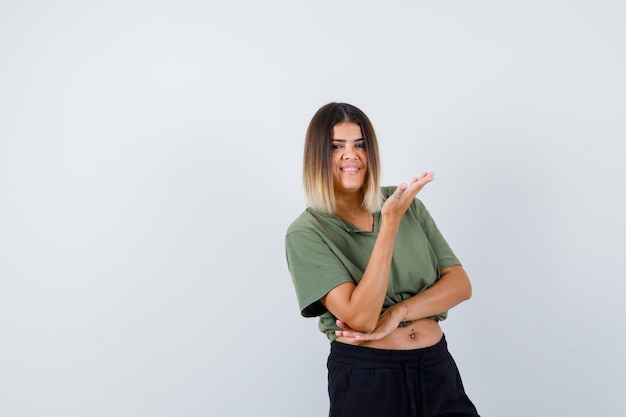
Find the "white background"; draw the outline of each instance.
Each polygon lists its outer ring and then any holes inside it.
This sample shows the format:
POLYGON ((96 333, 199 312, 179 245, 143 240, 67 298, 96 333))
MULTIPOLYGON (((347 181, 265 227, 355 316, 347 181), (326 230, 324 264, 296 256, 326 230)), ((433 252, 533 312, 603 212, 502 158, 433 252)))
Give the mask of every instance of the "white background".
POLYGON ((430 169, 439 175, 420 195, 473 280, 474 298, 452 310, 443 327, 467 388, 483 417, 621 416, 626 346, 624 331, 625 210, 626 92, 626 7, 621 1, 228 1, 4 1, 0 5, 0 414, 4 417, 57 416, 150 417, 173 416, 327 416, 325 361, 329 348, 314 319, 300 318, 284 257, 284 233, 289 223, 305 208, 300 176, 304 131, 315 110, 330 101, 346 101, 363 109, 373 121, 381 146, 384 185, 397 184, 430 169))

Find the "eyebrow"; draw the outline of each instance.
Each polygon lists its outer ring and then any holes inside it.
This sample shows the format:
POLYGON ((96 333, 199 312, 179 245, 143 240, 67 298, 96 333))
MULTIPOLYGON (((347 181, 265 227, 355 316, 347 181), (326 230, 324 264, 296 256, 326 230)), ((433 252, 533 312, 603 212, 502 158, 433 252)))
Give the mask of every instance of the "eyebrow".
MULTIPOLYGON (((332 139, 333 142, 340 142, 344 143, 348 141, 345 139, 332 139)), ((353 140, 353 142, 363 142, 364 140, 364 138, 360 138, 353 140)))

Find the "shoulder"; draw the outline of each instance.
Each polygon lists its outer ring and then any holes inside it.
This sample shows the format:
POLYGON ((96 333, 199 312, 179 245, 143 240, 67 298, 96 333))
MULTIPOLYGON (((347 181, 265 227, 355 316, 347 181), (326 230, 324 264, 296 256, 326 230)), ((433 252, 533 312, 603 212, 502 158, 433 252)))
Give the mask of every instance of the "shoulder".
POLYGON ((307 208, 291 223, 287 229, 287 234, 299 231, 312 231, 317 229, 319 222, 316 217, 312 212, 312 210, 307 208))
POLYGON ((330 229, 335 228, 339 225, 339 221, 335 216, 325 213, 319 212, 310 208, 306 208, 289 226, 286 233, 287 237, 295 235, 311 234, 320 235, 326 235, 330 229))

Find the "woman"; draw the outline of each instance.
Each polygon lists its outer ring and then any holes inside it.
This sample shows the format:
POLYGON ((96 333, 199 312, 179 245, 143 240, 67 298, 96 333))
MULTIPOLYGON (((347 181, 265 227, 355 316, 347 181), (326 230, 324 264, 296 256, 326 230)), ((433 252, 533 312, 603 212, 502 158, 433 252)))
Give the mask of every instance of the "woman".
POLYGON ((319 316, 319 327, 332 343, 328 363, 328 384, 331 417, 340 416, 478 416, 474 406, 466 395, 454 361, 449 353, 439 321, 446 318, 448 310, 471 296, 471 285, 465 272, 422 203, 415 197, 423 187, 434 179, 434 174, 429 172, 397 187, 380 187, 378 146, 374 130, 367 116, 356 107, 343 103, 330 103, 319 109, 311 121, 306 134, 303 176, 308 208, 290 225, 286 235, 286 256, 302 315, 306 317, 319 316))

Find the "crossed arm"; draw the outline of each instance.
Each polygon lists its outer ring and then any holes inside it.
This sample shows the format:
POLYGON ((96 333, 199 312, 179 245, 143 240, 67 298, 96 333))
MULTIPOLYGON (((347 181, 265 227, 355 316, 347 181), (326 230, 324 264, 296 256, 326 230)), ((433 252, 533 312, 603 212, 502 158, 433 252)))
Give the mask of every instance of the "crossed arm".
MULTIPOLYGON (((367 327, 361 326, 359 322, 354 321, 351 316, 337 316, 331 306, 329 310, 338 317, 338 325, 344 330, 338 331, 337 335, 356 338, 363 340, 375 340, 383 338, 397 328, 400 322, 408 320, 413 321, 437 315, 452 308, 471 297, 471 283, 463 267, 459 265, 455 265, 443 269, 437 282, 426 290, 388 308, 381 315, 379 308, 375 323, 369 322, 367 327)), ((351 283, 343 283, 331 292, 344 286, 340 291, 350 291, 350 287, 358 287, 351 283)), ((372 308, 371 313, 375 313, 372 308)), ((326 296, 327 300, 330 293, 326 296)))

